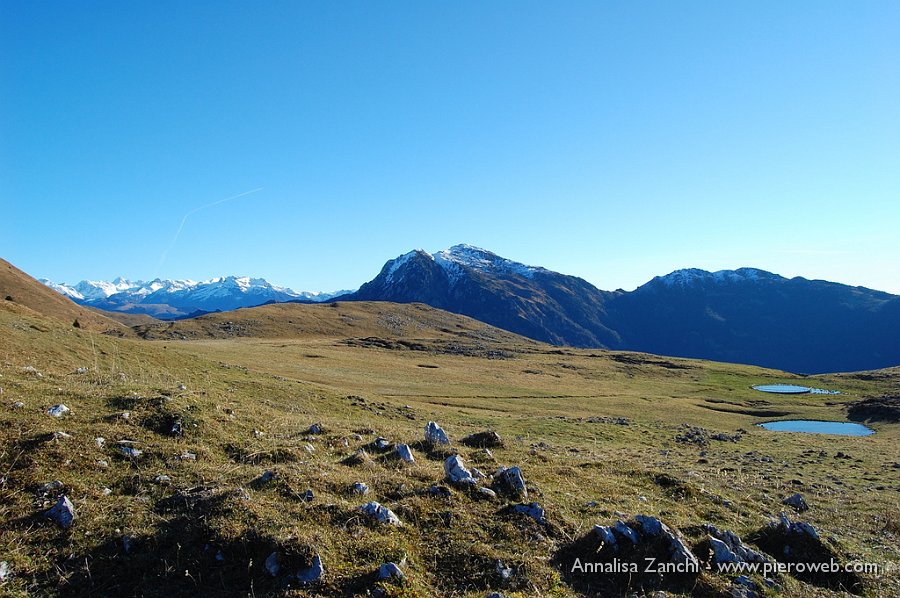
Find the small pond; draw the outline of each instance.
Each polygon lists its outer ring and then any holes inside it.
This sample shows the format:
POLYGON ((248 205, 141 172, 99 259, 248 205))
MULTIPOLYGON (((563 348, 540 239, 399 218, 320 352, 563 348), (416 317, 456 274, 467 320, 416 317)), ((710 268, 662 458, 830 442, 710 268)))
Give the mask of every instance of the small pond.
POLYGON ((851 436, 867 436, 875 433, 874 431, 866 426, 857 423, 828 421, 806 420, 783 420, 763 423, 757 425, 771 431, 811 433, 851 436))
POLYGON ((790 384, 774 384, 772 385, 758 385, 751 387, 755 390, 763 392, 779 394, 804 394, 808 393, 815 394, 840 394, 840 391, 833 391, 790 384))

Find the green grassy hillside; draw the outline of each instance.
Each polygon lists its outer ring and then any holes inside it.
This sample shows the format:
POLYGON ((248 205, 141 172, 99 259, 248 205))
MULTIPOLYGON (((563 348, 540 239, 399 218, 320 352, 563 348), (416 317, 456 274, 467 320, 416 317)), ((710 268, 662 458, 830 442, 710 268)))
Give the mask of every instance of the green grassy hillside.
MULTIPOLYGON (((846 419, 846 405, 865 397, 895 393, 900 376, 896 371, 802 378, 758 368, 635 354, 559 349, 535 343, 430 308, 359 303, 330 306, 272 306, 138 328, 146 340, 114 338, 48 318, 8 301, 0 307, 0 557, 10 572, 0 591, 10 595, 185 596, 333 595, 484 596, 494 590, 509 596, 588 596, 606 587, 603 576, 572 576, 571 557, 584 547, 592 526, 647 513, 680 530, 701 557, 706 523, 750 537, 781 511, 815 526, 841 556, 896 567, 898 562, 900 426, 874 421, 875 436, 860 438, 773 433, 754 424, 782 418, 846 419), (492 474, 500 465, 521 467, 532 500, 546 510, 546 524, 508 511, 517 501, 447 484, 443 460, 456 451, 468 465, 492 474), (796 382, 843 391, 841 395, 766 396, 749 388, 755 383, 796 382), (77 517, 67 530, 41 516, 63 493, 73 502, 77 517), (397 528, 372 523, 358 508, 371 499, 391 508, 404 524, 397 528), (304 587, 284 573, 304 570, 318 554, 326 571, 322 582, 304 587), (459 442, 465 435, 490 429, 499 433, 504 443, 488 451, 459 442), (373 445, 378 436, 411 446, 416 462, 409 465, 373 445), (448 448, 422 443, 425 424, 438 421, 454 441, 448 448), (402 584, 377 580, 376 571, 385 562, 399 563, 406 576, 402 584), (811 509, 796 515, 781 500, 801 491, 811 509), (72 410, 59 419, 45 410, 62 402, 72 410), (275 552, 282 571, 272 577, 265 563, 275 552), (349 493, 356 481, 370 486, 366 497, 349 493), (434 484, 450 487, 449 496, 431 494, 434 484), (141 456, 125 456, 121 447, 137 448, 141 456), (311 424, 321 424, 322 434, 308 434, 311 424)), ((666 578, 657 586, 641 576, 615 586, 618 593, 730 596, 734 577, 704 572, 688 584, 666 578)), ((789 596, 841 595, 824 580, 804 581, 782 574, 769 589, 761 576, 752 576, 761 594, 789 596)), ((896 573, 862 575, 862 592, 874 596, 900 595, 896 573)))

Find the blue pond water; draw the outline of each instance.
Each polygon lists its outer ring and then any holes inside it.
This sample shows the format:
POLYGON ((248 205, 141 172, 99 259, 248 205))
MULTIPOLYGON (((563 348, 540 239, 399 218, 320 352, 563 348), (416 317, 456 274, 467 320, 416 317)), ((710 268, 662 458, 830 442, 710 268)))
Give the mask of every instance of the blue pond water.
POLYGON ((811 433, 852 436, 866 436, 874 434, 874 430, 858 423, 806 420, 784 420, 757 424, 765 429, 773 431, 811 433))
POLYGON ((789 384, 775 384, 771 385, 759 385, 751 387, 756 390, 769 393, 782 394, 804 394, 808 393, 817 394, 840 394, 840 392, 789 384))

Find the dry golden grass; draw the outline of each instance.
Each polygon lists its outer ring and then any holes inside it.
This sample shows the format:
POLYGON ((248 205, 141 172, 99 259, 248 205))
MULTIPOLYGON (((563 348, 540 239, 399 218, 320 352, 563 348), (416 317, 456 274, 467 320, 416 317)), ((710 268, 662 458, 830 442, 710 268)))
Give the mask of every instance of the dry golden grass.
MULTIPOLYGON (((470 320, 420 306, 339 303, 337 307, 292 305, 264 307, 152 327, 156 341, 118 339, 54 322, 15 305, 0 306, 0 477, 0 559, 8 561, 14 574, 1 590, 12 595, 364 595, 377 586, 396 596, 482 596, 494 589, 511 596, 578 596, 554 558, 561 548, 620 513, 657 515, 672 526, 687 530, 706 522, 746 535, 783 509, 782 498, 801 491, 813 508, 801 517, 837 539, 848 556, 881 563, 900 563, 895 530, 900 433, 896 424, 874 424, 876 435, 860 438, 771 433, 754 424, 777 417, 844 419, 843 403, 896 389, 896 371, 873 376, 821 376, 802 383, 845 391, 842 395, 765 396, 749 388, 756 383, 798 381, 796 376, 758 368, 624 353, 562 349, 536 344, 470 320), (466 462, 489 472, 499 465, 519 465, 552 524, 548 528, 503 513, 504 501, 485 500, 456 489, 449 499, 430 496, 427 489, 443 482, 442 451, 429 451, 419 443, 428 420, 441 422, 466 462), (326 581, 315 588, 283 588, 262 567, 273 549, 295 568, 319 553, 326 567, 326 581), (56 495, 39 493, 40 485, 59 479, 79 516, 71 530, 62 530, 38 517, 56 495), (366 500, 377 500, 395 511, 406 524, 398 530, 369 525, 356 509, 366 500), (685 424, 732 435, 743 429, 740 441, 695 445, 675 441, 685 424), (377 435, 412 445, 417 463, 405 466, 369 446, 377 435), (458 443, 464 435, 486 429, 498 430, 506 442, 491 455, 458 443), (372 574, 382 562, 406 559, 407 582, 398 586, 376 583, 372 574), (127 438, 145 453, 135 461, 123 457, 115 446, 127 438), (367 446, 372 459, 355 466, 343 464, 346 457, 367 446), (73 410, 63 419, 50 418, 44 410, 61 401, 73 410), (372 493, 363 499, 346 491, 357 480, 369 485, 372 493), (516 572, 506 583, 495 572, 498 559, 516 572), (252 481, 268 468, 279 474, 272 483, 258 485, 252 481), (316 421, 325 427, 322 436, 304 433, 316 421), (184 425, 183 437, 168 433, 176 419, 184 425), (627 418, 630 425, 619 425, 600 418, 627 418), (301 498, 308 488, 316 494, 312 503, 301 498), (172 479, 167 485, 154 482, 163 473, 172 479), (43 376, 22 370, 33 365, 43 376), (60 430, 72 438, 52 438, 60 430)), ((779 580, 784 596, 837 595, 787 577, 779 580)), ((870 595, 900 595, 897 577, 867 577, 870 595)), ((695 595, 727 595, 728 580, 704 574, 695 595)))

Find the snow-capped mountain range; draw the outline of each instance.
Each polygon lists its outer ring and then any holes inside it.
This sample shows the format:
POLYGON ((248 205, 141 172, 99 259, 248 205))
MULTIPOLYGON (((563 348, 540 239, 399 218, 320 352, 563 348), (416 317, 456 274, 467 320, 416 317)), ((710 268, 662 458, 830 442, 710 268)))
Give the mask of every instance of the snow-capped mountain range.
POLYGON ((177 280, 130 281, 120 278, 110 281, 83 281, 73 286, 41 281, 81 304, 112 311, 147 314, 166 319, 277 302, 366 301, 419 302, 476 319, 534 339, 560 345, 603 348, 745 363, 809 373, 872 369, 900 364, 900 344, 895 333, 900 327, 900 296, 825 281, 789 278, 754 268, 710 272, 698 269, 682 269, 655 278, 631 292, 601 290, 581 278, 514 261, 470 245, 457 245, 431 254, 419 248, 387 261, 377 276, 353 292, 320 293, 298 292, 271 284, 262 279, 232 276, 205 281, 177 280))
POLYGON ((131 281, 120 277, 110 282, 85 280, 73 285, 58 283, 45 279, 39 280, 45 285, 67 296, 77 303, 111 311, 147 314, 163 318, 176 318, 200 312, 223 311, 275 302, 300 301, 318 302, 325 301, 350 291, 339 291, 333 293, 298 291, 274 285, 260 278, 228 276, 202 281, 157 279, 150 281, 131 281))

